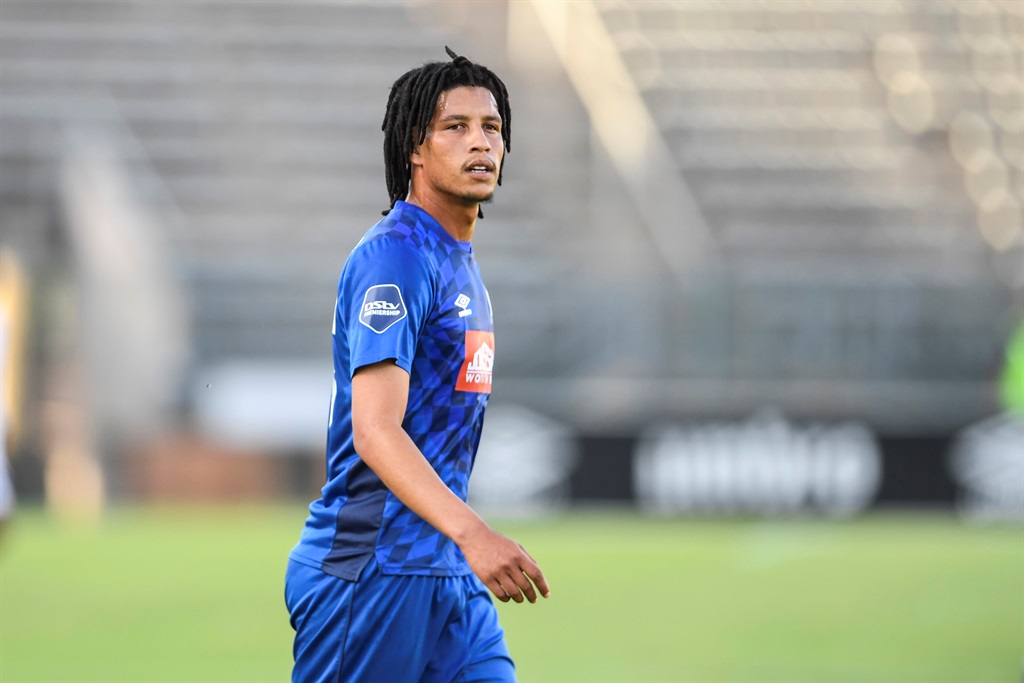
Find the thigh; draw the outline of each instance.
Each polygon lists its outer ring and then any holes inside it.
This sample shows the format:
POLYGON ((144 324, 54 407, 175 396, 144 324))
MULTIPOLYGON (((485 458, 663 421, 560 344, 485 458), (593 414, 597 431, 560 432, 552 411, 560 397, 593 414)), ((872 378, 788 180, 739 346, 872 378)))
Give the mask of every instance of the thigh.
POLYGON ((374 562, 370 562, 357 582, 345 581, 308 567, 290 568, 286 594, 293 625, 296 629, 294 683, 354 683, 359 682, 418 683, 455 606, 457 592, 449 587, 453 580, 430 577, 382 575, 374 562), (302 590, 305 584, 314 584, 314 589, 302 590), (311 570, 316 576, 311 580, 305 577, 311 570))
POLYGON ((500 625, 496 609, 486 588, 473 575, 460 579, 462 598, 458 619, 451 621, 439 639, 427 669, 419 683, 514 683, 516 679, 514 666, 505 641, 504 632, 500 625))
POLYGON ((516 683, 515 668, 511 659, 506 656, 497 656, 490 659, 483 660, 468 666, 453 683, 516 683))
POLYGON ((342 660, 341 681, 408 683, 418 682, 451 615, 454 599, 451 591, 445 588, 451 579, 423 576, 400 576, 380 574, 375 567, 368 567, 360 583, 353 606, 351 626, 347 635, 345 655, 342 660))
POLYGON ((293 683, 337 683, 348 629, 350 624, 355 584, 329 575, 318 569, 290 560, 286 574, 285 597, 295 635, 293 646, 294 666, 292 676, 293 683))

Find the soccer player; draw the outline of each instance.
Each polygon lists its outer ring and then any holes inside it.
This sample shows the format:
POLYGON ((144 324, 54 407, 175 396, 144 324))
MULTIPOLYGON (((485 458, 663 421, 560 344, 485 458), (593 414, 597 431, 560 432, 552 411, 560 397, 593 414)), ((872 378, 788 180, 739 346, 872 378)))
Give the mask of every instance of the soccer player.
POLYGON ((289 556, 285 595, 295 636, 293 682, 469 683, 473 681, 515 681, 514 669, 488 588, 500 601, 532 602, 550 591, 540 567, 519 544, 491 529, 465 502, 490 390, 495 348, 491 305, 470 245, 482 204, 493 197, 510 139, 510 109, 506 88, 494 72, 446 49, 452 61, 429 63, 406 72, 392 86, 383 123, 386 181, 392 207, 351 252, 340 277, 332 334, 335 371, 328 430, 327 479, 320 498, 313 502, 301 538, 289 556))

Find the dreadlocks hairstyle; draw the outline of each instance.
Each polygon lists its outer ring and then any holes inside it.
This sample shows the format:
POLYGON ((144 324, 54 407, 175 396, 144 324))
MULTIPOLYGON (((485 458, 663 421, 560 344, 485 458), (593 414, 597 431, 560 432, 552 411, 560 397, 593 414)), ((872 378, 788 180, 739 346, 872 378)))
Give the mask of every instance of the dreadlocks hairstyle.
MULTIPOLYGON (((409 71, 396 80, 391 89, 383 122, 385 171, 390 207, 407 196, 411 179, 411 167, 409 158, 415 146, 423 144, 441 94, 454 88, 463 86, 487 88, 493 95, 502 120, 501 132, 506 152, 510 150, 511 115, 507 90, 504 84, 492 71, 461 56, 445 46, 446 51, 453 61, 428 63, 409 71)), ((501 173, 504 162, 503 156, 497 182, 501 185, 501 173)))

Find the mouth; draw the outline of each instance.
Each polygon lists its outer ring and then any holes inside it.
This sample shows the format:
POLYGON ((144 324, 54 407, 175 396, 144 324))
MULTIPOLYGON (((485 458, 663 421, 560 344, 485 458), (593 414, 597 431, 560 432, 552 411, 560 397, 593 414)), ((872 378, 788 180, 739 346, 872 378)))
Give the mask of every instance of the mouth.
POLYGON ((482 177, 489 177, 493 175, 495 171, 495 167, 494 164, 486 160, 473 160, 464 166, 464 170, 471 175, 482 177))

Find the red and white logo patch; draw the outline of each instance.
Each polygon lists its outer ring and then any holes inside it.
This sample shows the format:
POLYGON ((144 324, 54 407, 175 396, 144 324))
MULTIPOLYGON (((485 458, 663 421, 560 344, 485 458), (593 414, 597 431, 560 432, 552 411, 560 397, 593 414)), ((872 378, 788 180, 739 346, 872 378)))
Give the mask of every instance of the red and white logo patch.
POLYGON ((466 332, 465 345, 466 356, 461 368, 456 390, 483 393, 491 393, 492 373, 494 357, 494 336, 492 332, 470 330, 466 332))

